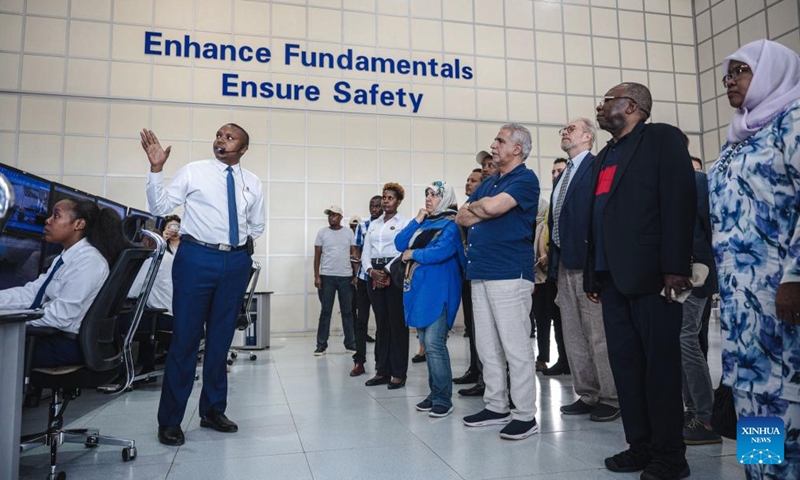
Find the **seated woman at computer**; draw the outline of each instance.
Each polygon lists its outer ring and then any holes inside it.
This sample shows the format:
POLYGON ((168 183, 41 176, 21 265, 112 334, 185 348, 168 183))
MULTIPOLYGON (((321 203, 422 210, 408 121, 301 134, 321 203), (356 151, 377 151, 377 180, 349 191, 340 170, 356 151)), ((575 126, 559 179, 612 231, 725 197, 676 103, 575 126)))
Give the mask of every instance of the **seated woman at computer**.
MULTIPOLYGON (((165 220, 165 229, 161 232, 168 243, 168 247, 163 256, 146 304, 147 308, 163 309, 167 312, 157 313, 156 330, 171 331, 173 326, 172 299, 173 295, 173 285, 172 268, 176 246, 171 244, 167 231, 170 230, 170 225, 176 225, 179 231, 180 219, 177 215, 168 215, 165 220)), ((141 373, 148 373, 154 371, 155 363, 155 352, 154 345, 149 341, 142 341, 139 347, 138 362, 142 367, 141 373)), ((152 260, 148 259, 143 264, 129 291, 128 298, 138 296, 142 289, 146 274, 149 269, 152 260)), ((138 330, 148 332, 152 329, 151 317, 145 315, 140 322, 138 330)), ((142 243, 145 248, 155 249, 155 245, 148 237, 144 237, 142 243)))
POLYGON ((113 265, 120 253, 130 245, 121 233, 119 214, 109 209, 101 209, 92 201, 64 199, 56 203, 49 218, 45 221, 44 238, 47 242, 61 244, 64 250, 55 260, 47 272, 25 285, 0 291, 0 305, 8 309, 43 309, 44 317, 28 322, 31 326, 56 328, 66 334, 44 337, 37 340, 32 362, 32 367, 51 367, 65 365, 83 364, 84 360, 77 338, 82 320, 109 274, 109 266, 113 265))

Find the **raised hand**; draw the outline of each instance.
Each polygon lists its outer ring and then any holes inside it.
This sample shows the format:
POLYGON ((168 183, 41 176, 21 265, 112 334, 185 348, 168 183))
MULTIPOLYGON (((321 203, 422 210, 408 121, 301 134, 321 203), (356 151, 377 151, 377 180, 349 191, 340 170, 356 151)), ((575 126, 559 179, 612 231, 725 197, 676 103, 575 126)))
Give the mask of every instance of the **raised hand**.
POLYGON ((151 165, 151 172, 156 173, 161 172, 171 152, 171 146, 168 146, 165 150, 161 145, 154 132, 144 128, 140 133, 142 147, 146 154, 151 165))

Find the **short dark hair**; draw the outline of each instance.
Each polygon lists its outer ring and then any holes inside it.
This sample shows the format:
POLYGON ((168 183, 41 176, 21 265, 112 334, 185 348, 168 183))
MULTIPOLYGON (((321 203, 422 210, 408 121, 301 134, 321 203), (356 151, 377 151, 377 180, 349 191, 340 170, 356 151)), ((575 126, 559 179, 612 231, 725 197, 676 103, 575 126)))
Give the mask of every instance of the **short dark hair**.
POLYGON ((641 84, 633 82, 625 82, 620 85, 627 87, 628 94, 638 106, 644 115, 644 119, 649 118, 652 108, 652 97, 648 88, 641 84))
POLYGON ((692 162, 696 162, 700 165, 701 169, 704 167, 703 161, 700 158, 692 156, 691 158, 692 162))
POLYGON ((471 173, 482 173, 482 168, 476 168, 474 169, 473 169, 471 173))
POLYGON ((565 165, 568 161, 568 159, 559 157, 560 158, 556 158, 553 163, 554 165, 560 163, 564 163, 565 165))
POLYGON ((233 123, 228 123, 227 125, 232 127, 240 131, 244 138, 244 145, 242 146, 249 146, 249 135, 247 131, 243 128, 237 124, 233 123))
POLYGON ((394 182, 389 182, 383 185, 382 191, 390 190, 396 193, 396 197, 399 201, 403 200, 405 195, 405 191, 403 187, 399 184, 394 182))
POLYGON ((370 202, 374 200, 382 201, 382 196, 380 195, 374 195, 370 200, 370 202))

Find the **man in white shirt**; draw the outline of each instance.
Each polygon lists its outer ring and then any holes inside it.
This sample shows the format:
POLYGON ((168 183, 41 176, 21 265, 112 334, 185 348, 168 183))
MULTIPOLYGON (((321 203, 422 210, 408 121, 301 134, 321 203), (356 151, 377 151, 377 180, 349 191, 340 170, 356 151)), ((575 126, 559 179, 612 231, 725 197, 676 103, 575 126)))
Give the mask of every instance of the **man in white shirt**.
POLYGON ((330 323, 335 296, 338 294, 346 353, 356 354, 356 346, 352 310, 352 290, 351 283, 357 267, 350 260, 355 254, 355 239, 352 230, 342 227, 341 222, 343 218, 342 209, 334 204, 323 212, 328 218, 329 226, 319 230, 315 239, 314 282, 321 304, 321 310, 318 324, 317 341, 315 356, 320 356, 326 354, 330 329, 330 323))
POLYGON ((169 445, 183 445, 185 438, 180 426, 193 385, 198 347, 205 326, 206 345, 203 367, 203 387, 199 406, 201 419, 200 426, 223 432, 235 432, 239 427, 225 416, 227 389, 226 355, 231 343, 252 265, 253 240, 264 232, 264 204, 261 182, 257 176, 241 167, 240 160, 248 149, 249 137, 246 131, 236 124, 225 124, 217 131, 213 149, 216 160, 205 160, 189 163, 177 171, 169 184, 164 186, 162 169, 171 151, 171 145, 164 149, 153 132, 145 129, 141 133, 141 142, 150 163, 150 172, 146 189, 148 207, 153 214, 164 215, 184 205, 184 218, 181 224, 181 247, 175 255, 173 267, 173 302, 174 324, 172 343, 168 354, 158 415, 160 442, 169 445))

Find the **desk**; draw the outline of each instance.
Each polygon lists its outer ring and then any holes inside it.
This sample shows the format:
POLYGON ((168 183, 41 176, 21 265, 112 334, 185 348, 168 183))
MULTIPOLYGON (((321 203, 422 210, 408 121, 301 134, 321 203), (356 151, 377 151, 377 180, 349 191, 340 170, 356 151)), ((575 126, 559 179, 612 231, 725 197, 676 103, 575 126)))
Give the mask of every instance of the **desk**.
POLYGON ((23 376, 26 321, 43 317, 43 311, 12 311, 0 309, 0 479, 17 479, 19 474, 19 464, 21 429, 21 414, 23 398, 23 376))

